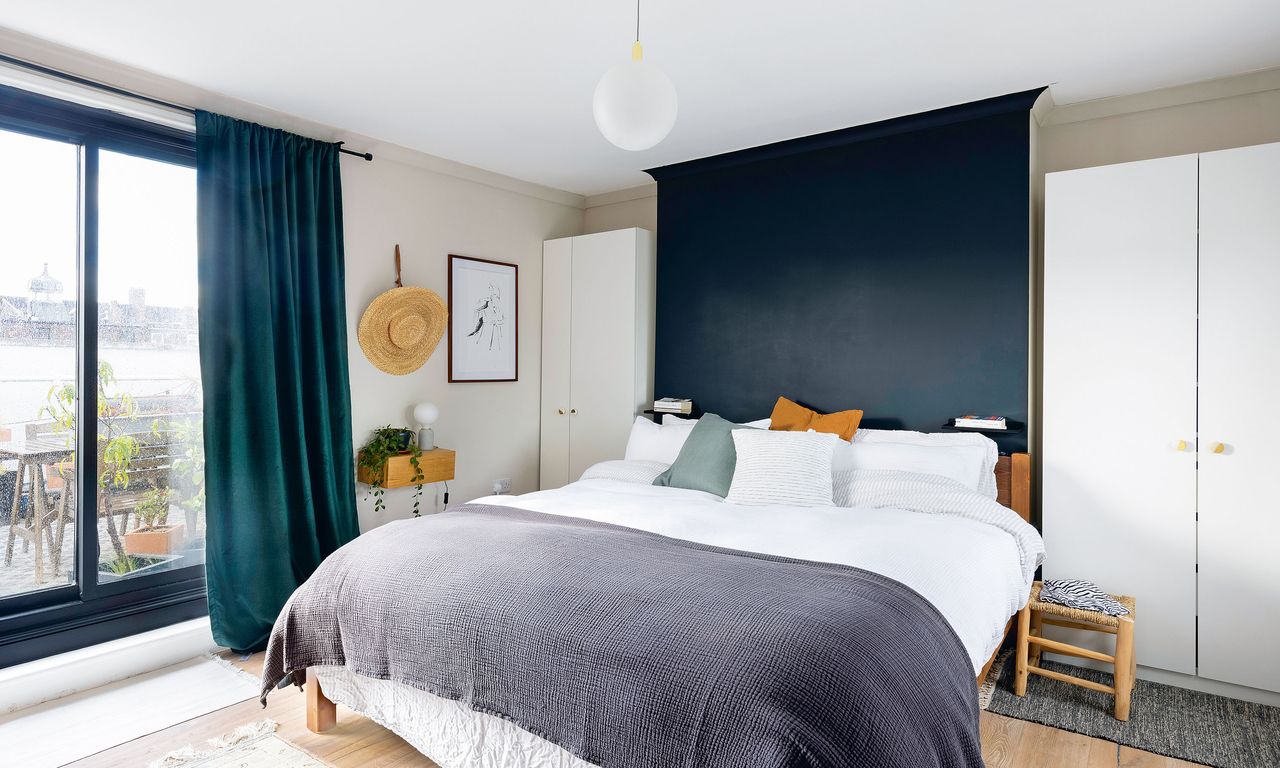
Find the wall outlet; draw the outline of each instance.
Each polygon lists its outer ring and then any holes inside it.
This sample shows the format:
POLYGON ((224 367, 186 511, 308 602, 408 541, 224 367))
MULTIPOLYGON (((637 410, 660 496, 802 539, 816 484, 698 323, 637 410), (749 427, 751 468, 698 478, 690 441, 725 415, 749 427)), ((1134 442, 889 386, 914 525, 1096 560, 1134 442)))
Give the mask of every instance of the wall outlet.
POLYGON ((498 495, 509 494, 511 491, 511 478, 501 478, 493 481, 492 490, 494 495, 498 495))

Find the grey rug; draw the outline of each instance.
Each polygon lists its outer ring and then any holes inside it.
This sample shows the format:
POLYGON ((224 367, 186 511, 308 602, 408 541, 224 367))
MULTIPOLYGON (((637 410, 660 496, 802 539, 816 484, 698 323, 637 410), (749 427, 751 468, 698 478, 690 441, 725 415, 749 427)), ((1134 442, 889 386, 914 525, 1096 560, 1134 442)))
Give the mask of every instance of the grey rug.
MULTIPOLYGON (((987 709, 995 713, 1112 741, 1146 751, 1219 768, 1257 768, 1280 765, 1280 709, 1138 679, 1132 694, 1130 720, 1124 723, 1114 719, 1112 696, 1031 674, 1026 697, 1017 697, 1012 692, 1015 660, 1012 654, 1006 660, 987 709)), ((1104 684, 1111 684, 1110 674, 1044 661, 1044 668, 1080 675, 1104 684)))

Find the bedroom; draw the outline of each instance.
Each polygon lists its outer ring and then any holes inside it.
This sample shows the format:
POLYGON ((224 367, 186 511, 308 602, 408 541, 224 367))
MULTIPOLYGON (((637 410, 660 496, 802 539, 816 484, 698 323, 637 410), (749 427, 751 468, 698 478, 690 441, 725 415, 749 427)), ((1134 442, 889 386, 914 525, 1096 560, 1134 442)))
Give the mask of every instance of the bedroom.
POLYGON ((469 4, 222 3, 210 9, 142 1, 14 2, 0 8, 0 495, 0 765, 786 766, 1263 766, 1280 764, 1280 563, 1272 555, 1280 533, 1264 484, 1280 453, 1257 419, 1279 367, 1280 277, 1280 7, 1267 2, 1027 5, 596 2, 469 4))

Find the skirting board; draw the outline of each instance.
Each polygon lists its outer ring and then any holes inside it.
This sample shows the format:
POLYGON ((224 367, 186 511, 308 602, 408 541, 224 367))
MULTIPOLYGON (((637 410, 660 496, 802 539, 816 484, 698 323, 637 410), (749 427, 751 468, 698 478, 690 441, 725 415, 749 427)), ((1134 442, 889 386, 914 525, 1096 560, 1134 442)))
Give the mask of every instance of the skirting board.
POLYGON ((217 649, 207 617, 183 622, 140 634, 14 666, 0 670, 0 715, 171 665, 217 649))
MULTIPOLYGON (((1137 678, 1172 686, 1185 688, 1230 698, 1271 706, 1280 706, 1280 693, 1213 680, 1206 678, 1138 665, 1137 678)), ((1110 665, 1046 652, 1044 658, 1065 664, 1107 671, 1111 670, 1110 665)))

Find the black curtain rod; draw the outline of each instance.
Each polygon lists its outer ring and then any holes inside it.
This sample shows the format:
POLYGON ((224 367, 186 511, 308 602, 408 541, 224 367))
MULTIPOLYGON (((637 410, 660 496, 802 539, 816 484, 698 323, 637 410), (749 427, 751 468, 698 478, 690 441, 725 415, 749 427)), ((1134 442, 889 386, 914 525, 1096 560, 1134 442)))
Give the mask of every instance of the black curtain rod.
MULTIPOLYGON (((196 110, 188 106, 166 101, 72 74, 20 59, 0 52, 0 61, 34 72, 123 97, 141 101, 173 110, 194 114, 196 110)), ((341 153, 361 157, 368 161, 373 161, 373 153, 345 149, 343 141, 334 142, 341 153)))

